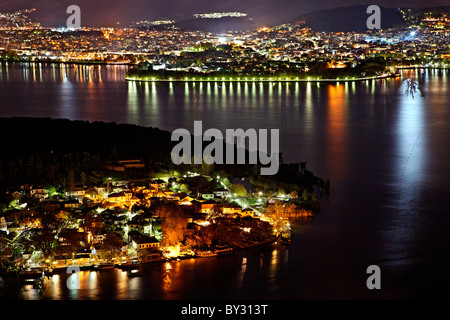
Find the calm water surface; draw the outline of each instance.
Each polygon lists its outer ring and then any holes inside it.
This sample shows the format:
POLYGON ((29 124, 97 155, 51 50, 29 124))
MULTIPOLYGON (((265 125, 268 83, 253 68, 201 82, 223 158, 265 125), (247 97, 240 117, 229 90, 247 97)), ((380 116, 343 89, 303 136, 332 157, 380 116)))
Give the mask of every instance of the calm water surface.
POLYGON ((46 117, 135 124, 156 127, 170 131, 179 128, 193 129, 193 120, 203 120, 203 128, 280 129, 280 147, 286 162, 307 161, 307 167, 319 176, 332 181, 332 193, 321 198, 323 210, 311 220, 294 222, 294 237, 290 247, 277 245, 240 251, 225 257, 191 260, 146 266, 144 277, 130 278, 121 270, 81 273, 81 290, 70 290, 65 286, 67 275, 55 275, 37 288, 22 285, 14 278, 0 279, 0 296, 16 299, 194 299, 198 298, 273 299, 448 299, 450 280, 450 202, 448 194, 450 182, 450 71, 405 71, 400 78, 394 79, 334 84, 299 83, 137 83, 124 81, 127 66, 93 66, 2 63, 0 73, 0 117, 21 116, 46 117), (373 263, 381 268, 381 290, 368 290, 366 286, 366 268, 373 263), (419 81, 423 96, 419 92, 413 97, 405 95, 405 81, 410 76, 419 81))

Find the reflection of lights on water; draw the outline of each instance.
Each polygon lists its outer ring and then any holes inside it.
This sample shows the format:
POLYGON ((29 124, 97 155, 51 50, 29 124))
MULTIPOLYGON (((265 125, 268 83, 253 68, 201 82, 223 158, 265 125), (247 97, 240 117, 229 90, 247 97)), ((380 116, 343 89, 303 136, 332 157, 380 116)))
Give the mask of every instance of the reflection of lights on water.
MULTIPOLYGON (((400 237, 410 239, 414 239, 415 233, 413 226, 416 223, 414 211, 416 199, 420 199, 420 194, 423 187, 422 182, 422 176, 425 170, 427 162, 427 147, 425 143, 426 139, 422 136, 426 135, 425 124, 428 118, 425 113, 425 99, 418 94, 414 98, 405 94, 407 80, 404 80, 398 91, 399 100, 398 105, 398 121, 396 124, 396 144, 398 152, 397 159, 394 169, 397 173, 396 182, 393 186, 393 191, 399 195, 393 200, 397 210, 397 214, 393 216, 395 220, 389 224, 393 226, 392 234, 389 235, 390 239, 398 238, 400 233, 400 237)), ((401 250, 408 250, 410 246, 405 242, 399 242, 396 246, 402 246, 401 250)))
POLYGON ((172 282, 172 280, 170 276, 170 272, 172 269, 172 267, 170 263, 168 261, 165 265, 165 271, 163 279, 163 288, 166 292, 167 291, 171 288, 172 282))
MULTIPOLYGON (((408 185, 401 188, 404 195, 415 192, 412 187, 420 180, 420 174, 423 170, 425 158, 424 155, 426 154, 422 148, 424 147, 423 142, 422 135, 424 132, 424 119, 426 119, 424 112, 424 99, 418 95, 413 97, 402 94, 401 98, 399 116, 399 121, 397 125, 399 136, 398 142, 401 152, 402 150, 403 161, 400 161, 398 170, 402 173, 402 177, 408 185)), ((402 93, 405 90, 406 80, 401 87, 402 93)), ((408 199, 415 198, 412 194, 408 199)))
POLYGON ((272 254, 270 264, 270 278, 275 277, 278 269, 279 263, 279 251, 280 250, 276 249, 272 251, 272 254))
POLYGON ((95 272, 90 272, 89 275, 88 279, 89 283, 89 288, 91 289, 97 286, 98 278, 98 274, 95 272))
POLYGON ((240 282, 240 287, 242 287, 243 281, 247 266, 247 258, 245 257, 242 258, 242 263, 239 282, 240 282))

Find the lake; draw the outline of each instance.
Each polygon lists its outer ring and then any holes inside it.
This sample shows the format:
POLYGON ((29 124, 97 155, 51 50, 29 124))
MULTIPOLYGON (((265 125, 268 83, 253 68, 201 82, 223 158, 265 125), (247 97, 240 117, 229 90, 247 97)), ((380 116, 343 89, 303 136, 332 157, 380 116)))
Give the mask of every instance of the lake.
POLYGON ((143 277, 129 279, 126 273, 119 270, 81 273, 81 290, 69 290, 65 284, 68 274, 56 275, 44 282, 40 288, 24 287, 14 278, 0 278, 0 296, 21 299, 330 299, 448 299, 450 280, 450 202, 448 194, 450 182, 450 93, 449 70, 402 70, 401 77, 348 83, 220 82, 187 83, 179 82, 126 82, 124 78, 129 66, 16 63, 2 62, 0 73, 0 117, 24 116, 139 124, 171 131, 178 128, 186 128, 192 132, 194 120, 203 120, 203 128, 234 129, 280 129, 280 148, 285 162, 307 161, 307 168, 319 176, 331 180, 331 193, 320 198, 323 210, 311 219, 293 221, 293 239, 290 246, 275 245, 239 251, 229 256, 181 261, 147 266, 143 277), (381 290, 369 290, 366 285, 368 265, 378 265, 381 271, 381 290), (417 79, 421 91, 412 96, 405 94, 407 78, 417 79))

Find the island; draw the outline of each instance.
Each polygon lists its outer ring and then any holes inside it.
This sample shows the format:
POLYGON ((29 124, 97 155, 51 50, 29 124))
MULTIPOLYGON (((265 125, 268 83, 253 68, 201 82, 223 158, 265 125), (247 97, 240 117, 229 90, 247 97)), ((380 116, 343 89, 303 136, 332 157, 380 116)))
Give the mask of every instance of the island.
POLYGON ((173 67, 169 69, 166 65, 160 69, 147 61, 142 62, 128 71, 126 77, 127 81, 181 81, 185 82, 198 81, 221 82, 324 82, 347 81, 359 81, 399 76, 399 69, 384 59, 369 59, 356 62, 346 62, 333 60, 322 62, 318 62, 308 67, 304 64, 285 61, 268 61, 263 57, 259 57, 248 60, 231 62, 218 67, 216 62, 204 63, 201 71, 191 59, 183 60, 178 59, 181 64, 192 63, 191 67, 183 68, 173 67))
POLYGON ((320 211, 319 197, 330 191, 330 181, 318 177, 308 170, 306 162, 292 163, 281 163, 279 172, 273 176, 260 176, 258 165, 173 165, 169 154, 173 144, 168 131, 133 125, 44 118, 0 118, 0 131, 4 140, 0 157, 0 272, 4 275, 13 274, 27 279, 51 275, 55 272, 66 272, 68 267, 103 270, 113 268, 134 269, 144 264, 173 260, 214 257, 246 248, 278 242, 288 245, 291 239, 291 219, 310 219, 320 211), (37 132, 43 139, 26 139, 37 132))

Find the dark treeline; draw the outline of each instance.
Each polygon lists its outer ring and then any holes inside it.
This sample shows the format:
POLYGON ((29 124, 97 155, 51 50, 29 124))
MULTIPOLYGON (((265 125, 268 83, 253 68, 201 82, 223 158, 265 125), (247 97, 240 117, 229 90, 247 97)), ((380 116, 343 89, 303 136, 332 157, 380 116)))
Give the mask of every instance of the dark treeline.
MULTIPOLYGON (((161 70, 153 70, 149 63, 143 63, 136 67, 130 69, 127 73, 128 79, 147 80, 220 80, 254 79, 257 80, 286 79, 294 81, 297 79, 301 80, 305 80, 309 78, 330 79, 344 79, 347 77, 360 77, 377 76, 384 72, 390 72, 389 68, 389 61, 382 57, 377 57, 359 61, 355 64, 347 62, 345 68, 331 68, 331 65, 337 61, 332 60, 312 62, 308 63, 309 71, 302 71, 306 65, 304 62, 297 63, 259 60, 255 59, 256 61, 250 60, 246 63, 239 62, 234 69, 227 66, 220 67, 221 71, 211 71, 207 73, 195 71, 191 69, 189 71, 161 70), (241 70, 237 73, 235 70, 241 70)), ((178 61, 172 66, 185 67, 196 61, 190 58, 178 61)))
MULTIPOLYGON (((190 170, 208 176, 219 175, 230 179, 234 177, 248 177, 254 188, 262 191, 277 190, 281 189, 287 192, 295 191, 300 195, 303 191, 323 193, 329 191, 329 182, 318 177, 306 169, 306 162, 287 164, 281 163, 277 175, 263 177, 260 173, 261 164, 231 164, 193 165, 186 164, 174 165, 171 158, 171 152, 177 141, 171 141, 171 133, 159 129, 134 125, 98 122, 74 121, 63 119, 37 118, 0 118, 0 134, 2 138, 2 151, 0 155, 0 191, 3 195, 8 188, 15 188, 24 184, 47 185, 58 186, 63 190, 69 187, 103 184, 106 178, 118 173, 110 170, 107 166, 124 159, 140 159, 145 165, 144 169, 120 173, 122 178, 132 178, 145 179, 155 177, 156 173, 176 173, 180 176, 190 170)), ((203 147, 210 143, 204 142, 203 147)))
POLYGON ((26 183, 52 184, 63 183, 68 184, 77 182, 82 183, 105 175, 105 164, 114 162, 122 158, 135 158, 142 159, 149 169, 157 170, 154 166, 169 164, 172 145, 170 138, 170 133, 154 128, 146 128, 133 125, 98 122, 73 121, 62 119, 38 118, 0 118, 0 134, 2 138, 2 151, 0 155, 0 180, 3 184, 26 183))

